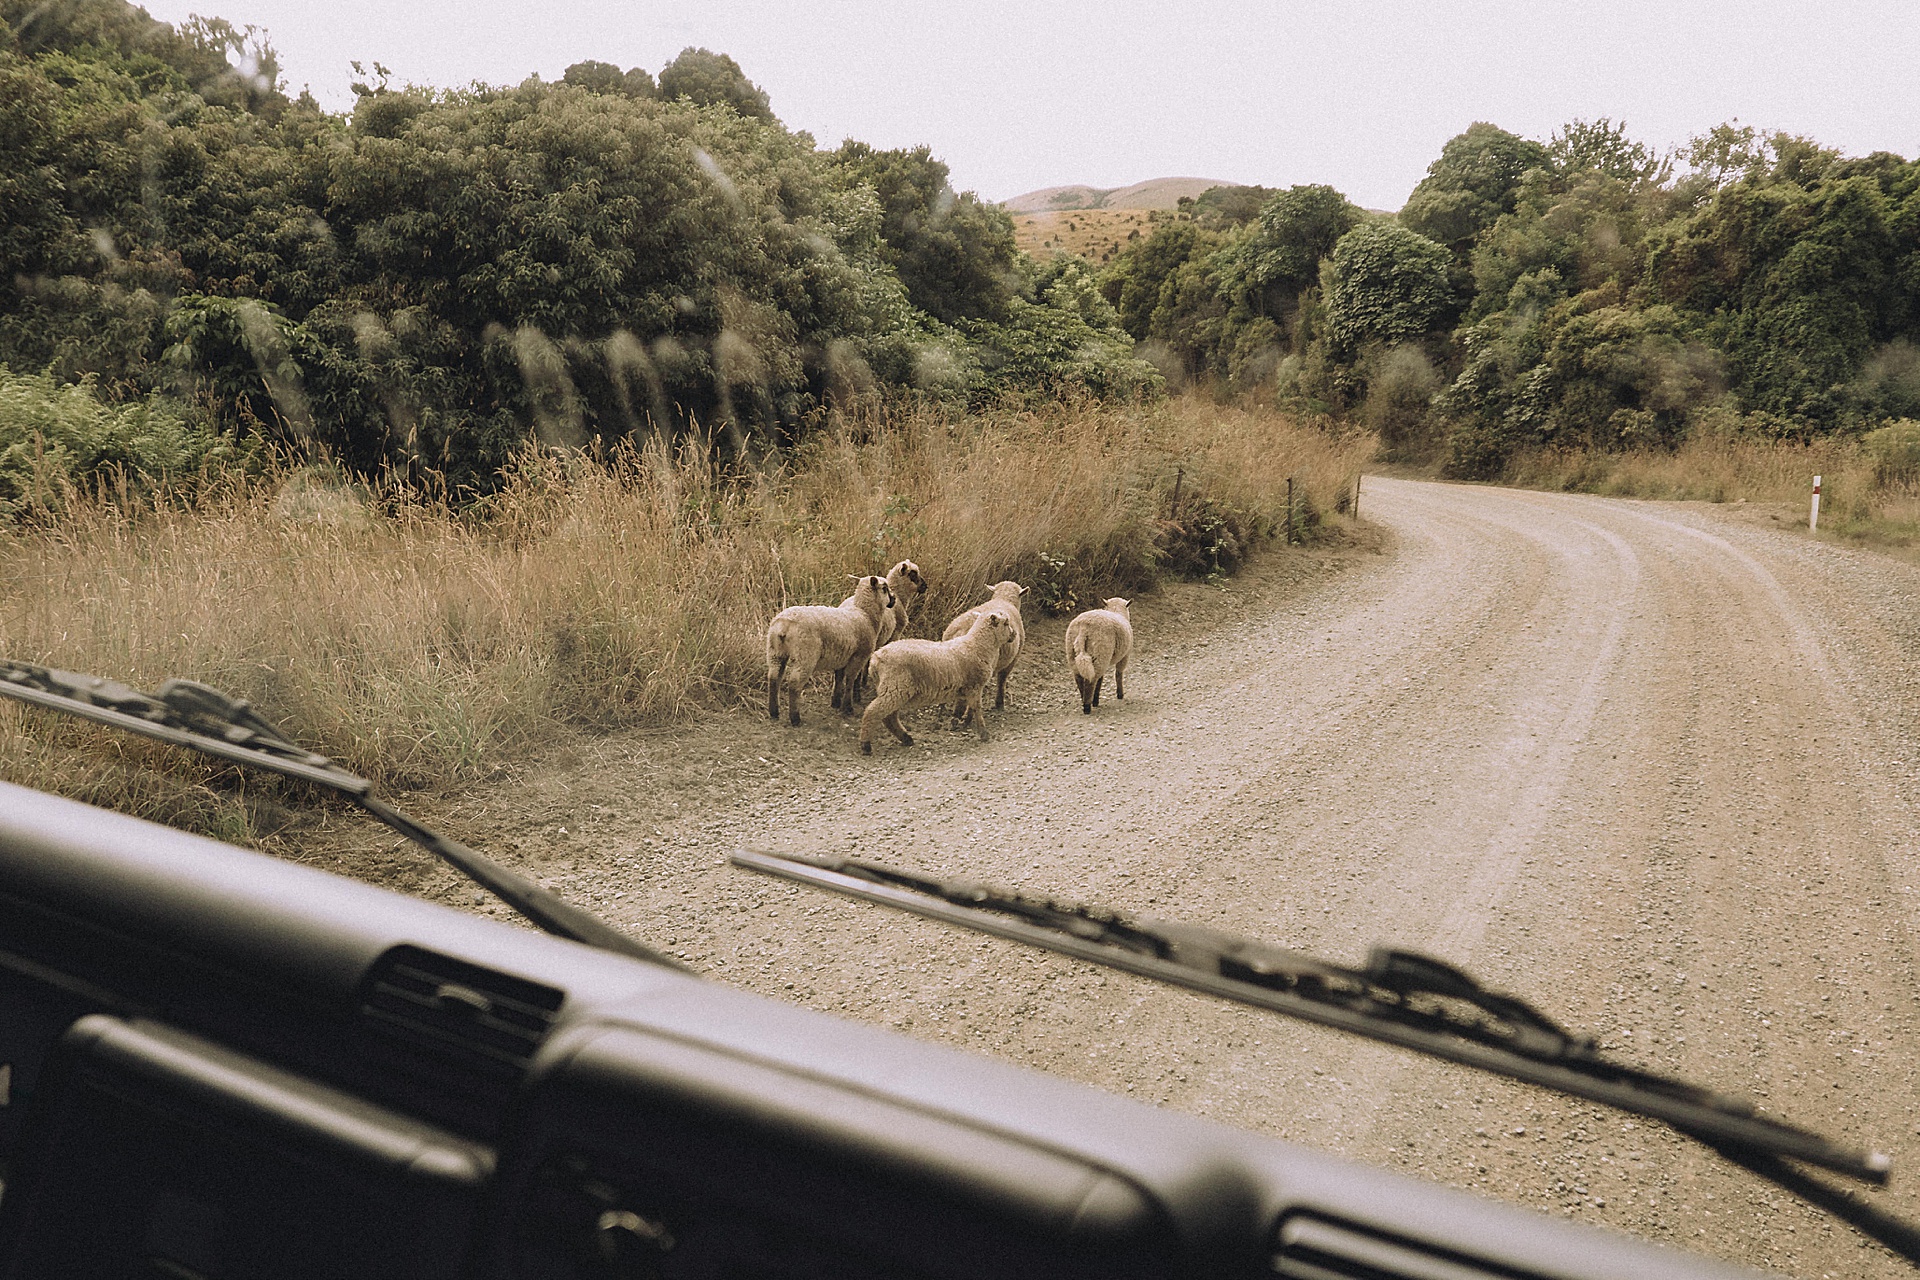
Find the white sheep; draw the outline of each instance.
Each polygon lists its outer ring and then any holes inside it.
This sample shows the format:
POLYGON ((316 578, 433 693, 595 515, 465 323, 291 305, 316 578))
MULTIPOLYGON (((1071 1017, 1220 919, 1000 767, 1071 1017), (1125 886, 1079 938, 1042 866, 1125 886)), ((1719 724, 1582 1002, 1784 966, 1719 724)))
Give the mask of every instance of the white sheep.
POLYGON ((863 716, 859 736, 862 753, 871 755, 874 725, 883 724, 904 745, 912 745, 913 737, 900 725, 899 713, 955 699, 957 720, 970 719, 982 741, 988 738, 982 707, 985 683, 992 673, 1008 624, 999 613, 982 613, 965 635, 940 641, 904 638, 875 650, 868 664, 875 693, 863 716))
POLYGON ((1133 639, 1128 599, 1115 597, 1105 600, 1103 608, 1080 613, 1069 624, 1065 637, 1066 657, 1074 672, 1085 715, 1099 704, 1101 684, 1110 669, 1114 677, 1116 698, 1124 699, 1124 677, 1133 639))
MULTIPOLYGON (((1025 634, 1019 601, 1028 589, 1012 581, 1003 581, 986 588, 992 595, 988 601, 957 616, 945 628, 943 639, 952 639, 967 632, 980 615, 990 613, 1006 618, 1008 628, 994 670, 997 681, 995 710, 1004 709, 1007 678, 1023 647, 1025 634)), ((956 724, 962 715, 962 708, 956 704, 954 711, 956 724)))
POLYGON ((801 688, 818 669, 834 672, 833 706, 846 714, 853 713, 852 677, 863 670, 874 648, 881 617, 894 601, 883 578, 870 575, 856 578, 855 592, 843 606, 791 606, 779 612, 769 625, 766 640, 769 715, 774 721, 779 719, 779 690, 786 687, 790 724, 799 725, 798 697, 801 688))
MULTIPOLYGON (((908 603, 925 591, 927 585, 918 565, 910 560, 901 560, 887 572, 886 581, 894 597, 894 604, 883 612, 878 628, 875 649, 897 638, 905 636, 909 622, 908 603)), ((854 697, 859 697, 864 691, 866 673, 864 665, 854 672, 854 697)), ((853 597, 849 596, 840 603, 843 608, 853 605, 853 597)))

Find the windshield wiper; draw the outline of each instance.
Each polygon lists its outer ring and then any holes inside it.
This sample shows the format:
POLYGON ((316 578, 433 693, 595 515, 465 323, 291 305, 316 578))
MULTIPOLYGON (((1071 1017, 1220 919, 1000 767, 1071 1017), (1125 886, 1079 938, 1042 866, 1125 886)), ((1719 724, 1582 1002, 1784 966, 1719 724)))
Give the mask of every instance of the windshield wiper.
POLYGON ((1885 1154, 1848 1149, 1814 1133, 1757 1114, 1747 1101, 1606 1059, 1593 1038, 1572 1033, 1522 1000, 1487 990, 1469 975, 1442 961, 1410 951, 1376 947, 1364 968, 1346 967, 1216 930, 1011 893, 971 882, 938 880, 851 859, 801 857, 740 850, 731 859, 736 866, 813 885, 1286 1015, 1298 1017, 1661 1120, 1861 1229, 1909 1260, 1920 1264, 1920 1231, 1780 1161, 1784 1156, 1878 1186, 1887 1182, 1891 1162, 1885 1154))
POLYGON ((9 660, 0 660, 0 695, 211 755, 238 764, 302 780, 342 795, 491 892, 545 932, 601 949, 684 970, 685 965, 636 941, 595 916, 460 843, 441 836, 375 797, 371 782, 288 740, 247 703, 204 684, 172 678, 151 695, 115 681, 9 660))

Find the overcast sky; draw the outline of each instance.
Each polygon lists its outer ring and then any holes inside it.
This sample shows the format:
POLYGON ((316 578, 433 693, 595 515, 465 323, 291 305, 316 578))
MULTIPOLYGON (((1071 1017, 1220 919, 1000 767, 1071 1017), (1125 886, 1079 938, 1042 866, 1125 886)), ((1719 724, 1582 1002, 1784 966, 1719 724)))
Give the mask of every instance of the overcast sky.
POLYGON ((1663 150, 1728 119, 1803 134, 1850 154, 1920 152, 1920 9, 1918 0, 1747 0, 1734 4, 1677 0, 1281 0, 967 0, 517 0, 160 0, 147 10, 170 22, 200 11, 264 28, 279 52, 290 92, 307 87, 331 110, 352 106, 350 61, 385 64, 399 81, 443 86, 553 78, 585 58, 656 72, 687 45, 730 53, 769 94, 778 117, 830 147, 851 136, 884 148, 927 144, 951 166, 955 185, 994 200, 1069 182, 1109 188, 1169 175, 1279 186, 1325 181, 1368 208, 1397 209, 1448 138, 1480 119, 1541 140, 1569 118, 1625 120, 1635 136, 1663 150))

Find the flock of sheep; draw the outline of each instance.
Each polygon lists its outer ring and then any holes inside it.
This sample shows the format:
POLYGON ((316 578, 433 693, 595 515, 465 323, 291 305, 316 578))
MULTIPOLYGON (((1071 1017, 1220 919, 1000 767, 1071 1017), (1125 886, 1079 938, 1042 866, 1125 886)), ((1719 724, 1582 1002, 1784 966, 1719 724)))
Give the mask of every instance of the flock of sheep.
MULTIPOLYGON (((871 755, 875 725, 882 724, 905 746, 914 742, 898 718, 904 712, 951 702, 954 728, 970 722, 983 741, 987 738, 983 706, 987 681, 997 678, 995 710, 1004 709, 1006 680, 1023 647, 1026 634, 1019 604, 1027 589, 1009 580, 987 587, 991 598, 949 621, 940 641, 906 638, 908 603, 927 587, 916 563, 903 559, 883 577, 852 575, 855 591, 837 606, 799 605, 783 609, 770 623, 766 638, 769 717, 779 720, 781 690, 785 688, 789 723, 799 725, 799 690, 818 671, 834 674, 833 706, 849 716, 867 683, 873 690, 858 732, 862 753, 871 755)), ((1124 698, 1124 677, 1132 642, 1128 600, 1116 597, 1072 619, 1064 641, 1085 714, 1097 706, 1106 674, 1113 673, 1116 697, 1124 698)))

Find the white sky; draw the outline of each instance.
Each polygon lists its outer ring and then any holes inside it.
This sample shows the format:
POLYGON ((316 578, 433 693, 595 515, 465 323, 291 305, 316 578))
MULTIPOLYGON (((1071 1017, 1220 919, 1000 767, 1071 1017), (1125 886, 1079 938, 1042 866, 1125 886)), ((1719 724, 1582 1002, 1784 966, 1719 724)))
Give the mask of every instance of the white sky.
POLYGON ((267 30, 293 93, 305 85, 332 110, 351 106, 349 61, 383 62, 399 81, 445 86, 559 76, 567 65, 588 58, 655 72, 689 44, 731 54, 770 95, 776 115, 830 147, 851 136, 884 148, 926 144, 951 166, 955 185, 996 201, 1037 188, 1079 182, 1110 188, 1160 176, 1194 176, 1273 186, 1325 181, 1368 208, 1397 209, 1447 139, 1479 118, 1539 139, 1570 118, 1625 120, 1634 136, 1663 150, 1728 119, 1806 135, 1849 154, 1920 152, 1920 3, 1915 0, 1743 0, 1232 0, 975 0, 957 5, 905 0, 153 0, 148 12, 171 22, 201 11, 267 30))

